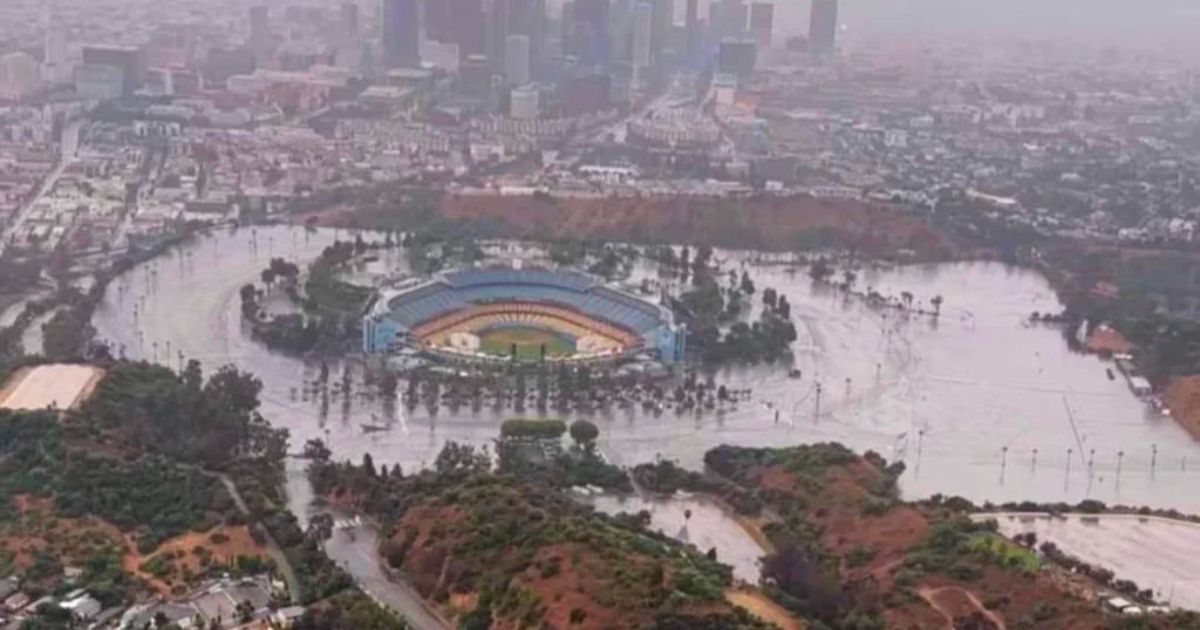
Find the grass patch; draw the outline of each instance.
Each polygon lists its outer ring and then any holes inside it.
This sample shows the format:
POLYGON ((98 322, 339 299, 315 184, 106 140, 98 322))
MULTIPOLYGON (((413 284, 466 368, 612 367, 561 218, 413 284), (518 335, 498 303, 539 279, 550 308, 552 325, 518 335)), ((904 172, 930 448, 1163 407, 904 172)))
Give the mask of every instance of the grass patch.
POLYGON ((985 557, 991 562, 1000 566, 1020 571, 1027 574, 1034 573, 1041 569, 1041 564, 1035 552, 990 534, 980 533, 972 536, 966 545, 970 551, 985 557))
POLYGON ((574 341, 554 332, 539 328, 519 326, 505 326, 484 331, 479 334, 481 351, 487 354, 508 357, 512 355, 512 347, 515 343, 517 350, 517 359, 521 361, 539 361, 541 357, 541 346, 545 345, 547 358, 571 356, 576 352, 574 341))

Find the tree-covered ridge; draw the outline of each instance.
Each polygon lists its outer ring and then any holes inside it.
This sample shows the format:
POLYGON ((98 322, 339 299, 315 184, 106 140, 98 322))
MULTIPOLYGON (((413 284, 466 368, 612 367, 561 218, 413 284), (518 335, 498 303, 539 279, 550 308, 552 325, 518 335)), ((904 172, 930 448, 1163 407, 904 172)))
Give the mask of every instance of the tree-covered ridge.
POLYGON ((223 470, 239 462, 272 462, 281 467, 286 451, 286 431, 273 429, 258 412, 261 381, 228 365, 205 379, 198 362, 192 360, 181 375, 165 368, 145 363, 120 363, 110 370, 102 385, 75 418, 75 422, 92 431, 100 431, 138 451, 152 450, 177 461, 223 470))
POLYGON ((60 425, 53 414, 41 413, 28 414, 0 411, 0 522, 11 522, 20 515, 15 501, 22 494, 52 499, 57 512, 68 518, 95 516, 137 535, 139 547, 150 551, 162 540, 196 528, 206 528, 232 512, 233 502, 216 481, 193 470, 180 469, 159 455, 151 453, 103 453, 90 450, 84 438, 87 427, 73 425, 60 425))
POLYGON ((714 615, 717 624, 704 627, 753 628, 759 624, 724 601, 724 591, 732 582, 731 569, 692 548, 646 531, 637 519, 607 517, 575 501, 551 485, 491 472, 490 459, 471 448, 452 444, 440 456, 434 470, 407 477, 394 470, 374 470, 373 465, 353 466, 316 460, 311 471, 319 489, 337 488, 356 497, 385 523, 386 541, 380 550, 389 565, 402 570, 422 595, 454 614, 463 628, 520 627, 655 627, 660 621, 668 627, 700 627, 708 615, 714 615))

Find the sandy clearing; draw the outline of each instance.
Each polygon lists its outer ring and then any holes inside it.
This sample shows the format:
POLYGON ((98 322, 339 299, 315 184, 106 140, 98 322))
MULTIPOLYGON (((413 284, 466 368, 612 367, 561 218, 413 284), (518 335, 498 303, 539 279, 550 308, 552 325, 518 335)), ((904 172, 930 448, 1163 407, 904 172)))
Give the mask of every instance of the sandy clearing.
POLYGON ((26 411, 50 408, 65 410, 76 407, 88 397, 104 376, 104 370, 93 366, 64 364, 38 366, 16 372, 0 394, 0 408, 26 411))
POLYGON ((803 630, 806 626, 796 619, 784 608, 756 590, 730 589, 725 592, 726 600, 736 606, 742 607, 761 620, 774 624, 781 630, 803 630))

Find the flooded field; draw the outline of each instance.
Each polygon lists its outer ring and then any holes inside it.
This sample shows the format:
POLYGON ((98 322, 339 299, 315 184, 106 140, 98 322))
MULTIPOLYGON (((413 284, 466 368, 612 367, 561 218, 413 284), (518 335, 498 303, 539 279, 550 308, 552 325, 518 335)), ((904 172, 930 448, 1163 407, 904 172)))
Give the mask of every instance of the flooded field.
POLYGON ((637 496, 596 495, 580 497, 580 500, 607 514, 649 512, 651 519, 650 528, 679 541, 693 545, 703 553, 715 547, 719 561, 733 567, 735 578, 753 585, 758 583, 760 572, 759 559, 766 553, 741 525, 712 500, 703 497, 682 495, 676 497, 656 499, 637 496))
MULTIPOLYGON (((907 495, 958 494, 976 500, 1076 501, 1084 498, 1200 511, 1200 494, 1193 491, 1200 474, 1200 447, 1169 419, 1150 415, 1121 380, 1110 380, 1100 359, 1069 352, 1058 329, 1024 324, 1031 311, 1054 312, 1061 306, 1041 276, 998 264, 968 263, 861 272, 857 284, 893 296, 907 290, 926 305, 936 294, 946 298, 939 320, 878 310, 813 284, 804 273, 790 274, 781 266, 750 268, 759 290, 772 286, 790 300, 800 333, 795 355, 802 379, 789 379, 782 366, 729 369, 717 377, 731 386, 754 389, 754 401, 726 414, 649 414, 621 411, 591 417, 601 427, 601 449, 618 464, 631 465, 664 456, 698 468, 705 451, 721 443, 774 447, 814 441, 840 441, 857 450, 871 449, 909 464, 900 484, 907 495)), ((93 321, 100 335, 129 356, 178 365, 181 357, 200 359, 209 370, 231 362, 263 379, 263 415, 291 432, 294 449, 312 437, 324 437, 338 456, 356 460, 369 451, 378 463, 400 463, 406 470, 428 465, 447 440, 490 444, 507 413, 415 409, 411 414, 393 401, 335 401, 326 408, 295 393, 319 370, 316 364, 269 351, 249 338, 239 316, 239 287, 254 281, 273 256, 305 266, 336 238, 333 231, 310 233, 301 228, 277 227, 210 234, 115 280, 93 321), (388 432, 364 432, 363 424, 391 426, 388 432)), ((363 281, 403 267, 403 256, 395 252, 359 272, 363 281)))
POLYGON ((1200 559, 1195 552, 1200 546, 1200 525, 1158 518, 1119 515, 1050 517, 1044 515, 1015 514, 996 516, 1002 533, 1010 536, 1028 532, 1035 533, 1039 541, 1050 541, 1068 554, 1114 571, 1119 579, 1133 580, 1142 588, 1152 589, 1160 600, 1178 607, 1200 610, 1200 559))

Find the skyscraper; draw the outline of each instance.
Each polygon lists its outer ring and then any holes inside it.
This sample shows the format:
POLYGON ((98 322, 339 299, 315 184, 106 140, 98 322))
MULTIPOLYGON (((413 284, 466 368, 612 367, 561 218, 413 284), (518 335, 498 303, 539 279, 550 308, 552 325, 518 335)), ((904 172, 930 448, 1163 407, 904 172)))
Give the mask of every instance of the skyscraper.
POLYGON ((531 76, 535 77, 541 74, 540 70, 546 53, 546 0, 510 0, 509 6, 508 27, 509 34, 523 35, 529 38, 530 62, 531 76))
POLYGON ((249 12, 249 44, 256 57, 257 64, 264 67, 271 59, 273 52, 268 6, 263 5, 254 5, 249 12))
POLYGON ((345 2, 340 9, 335 53, 337 65, 346 68, 355 69, 361 65, 361 58, 362 46, 359 25, 359 6, 353 2, 345 2))
POLYGON ((574 4, 573 24, 568 35, 567 46, 570 52, 577 56, 582 65, 607 68, 611 62, 610 5, 608 0, 576 0, 574 4))
POLYGON ((411 67, 420 65, 420 42, 422 22, 422 4, 420 0, 383 0, 382 11, 382 36, 385 65, 392 67, 411 67))
POLYGON ((507 39, 510 33, 509 26, 509 17, 511 13, 511 0, 487 0, 484 6, 485 16, 485 48, 489 67, 493 75, 503 75, 505 71, 507 39))
POLYGON ((699 14, 699 0, 687 0, 686 11, 687 51, 689 56, 697 54, 700 43, 699 14))
POLYGON ((507 37, 506 45, 505 68, 505 77, 508 84, 517 86, 529 83, 531 79, 531 46, 530 39, 527 35, 519 34, 512 34, 507 37))
POLYGON ((348 37, 357 38, 359 34, 359 8, 357 4, 353 2, 344 2, 341 7, 340 12, 339 27, 343 35, 348 37))
POLYGON ((746 29, 748 18, 748 8, 743 0, 719 0, 710 4, 709 17, 710 34, 715 39, 722 39, 730 37, 740 38, 746 29))
POLYGON ((750 40, 726 39, 720 43, 718 58, 718 71, 721 73, 734 75, 741 79, 748 79, 753 75, 757 61, 757 44, 750 40))
POLYGON ((831 52, 835 49, 838 24, 838 0, 812 0, 811 6, 809 40, 810 50, 821 53, 831 52))
POLYGON ((774 18, 774 5, 769 2, 755 2, 751 4, 749 17, 751 34, 761 49, 770 48, 774 18))
POLYGON ((654 6, 647 2, 638 2, 633 11, 632 63, 633 73, 633 87, 640 88, 646 80, 646 76, 653 62, 653 51, 652 47, 654 6))
POLYGON ((651 46, 653 63, 657 66, 663 63, 674 25, 674 0, 653 0, 652 7, 652 36, 651 46))
POLYGON ((131 95, 142 86, 145 78, 146 66, 145 52, 141 48, 129 47, 105 46, 84 46, 83 51, 83 64, 91 66, 105 66, 114 68, 120 73, 121 79, 122 94, 127 96, 131 95))
POLYGON ((458 45, 462 56, 487 54, 485 29, 487 21, 484 0, 435 0, 425 4, 425 32, 427 38, 445 43, 453 43, 458 45))

